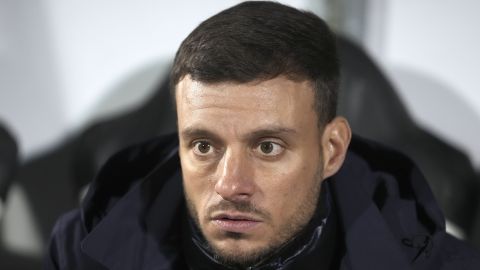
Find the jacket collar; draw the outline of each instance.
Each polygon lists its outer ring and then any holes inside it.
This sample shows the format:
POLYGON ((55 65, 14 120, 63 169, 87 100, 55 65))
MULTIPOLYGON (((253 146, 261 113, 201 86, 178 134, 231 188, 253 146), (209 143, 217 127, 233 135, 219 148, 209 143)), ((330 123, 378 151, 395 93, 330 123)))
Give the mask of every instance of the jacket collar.
POLYGON ((441 242, 444 235, 444 219, 423 176, 409 159, 394 151, 387 151, 376 149, 377 145, 370 145, 362 139, 354 138, 348 155, 340 171, 330 180, 332 184, 332 195, 335 201, 345 240, 346 255, 342 263, 342 269, 380 269, 401 270, 412 269, 413 262, 418 265, 428 263, 427 259, 432 251, 433 242, 441 242))
POLYGON ((348 157, 345 162, 344 167, 333 180, 333 188, 336 198, 339 217, 343 225, 345 246, 347 254, 343 261, 342 269, 350 269, 354 270, 369 269, 407 270, 411 268, 396 239, 389 229, 378 210, 368 197, 362 191, 359 179, 351 180, 348 171, 351 161, 348 157))

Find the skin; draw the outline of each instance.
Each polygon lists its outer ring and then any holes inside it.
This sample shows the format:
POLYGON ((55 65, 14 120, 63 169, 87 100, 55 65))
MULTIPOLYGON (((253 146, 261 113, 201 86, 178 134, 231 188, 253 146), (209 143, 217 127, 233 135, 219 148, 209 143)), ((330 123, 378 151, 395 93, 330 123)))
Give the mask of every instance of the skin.
POLYGON ((318 128, 318 118, 313 106, 314 94, 311 81, 292 81, 282 76, 270 80, 241 84, 231 82, 211 84, 193 81, 188 75, 177 84, 176 95, 181 165, 186 199, 190 214, 219 260, 232 265, 252 265, 263 259, 293 238, 310 220, 316 207, 322 181, 337 172, 343 162, 351 135, 347 121, 339 116, 322 128, 318 128))

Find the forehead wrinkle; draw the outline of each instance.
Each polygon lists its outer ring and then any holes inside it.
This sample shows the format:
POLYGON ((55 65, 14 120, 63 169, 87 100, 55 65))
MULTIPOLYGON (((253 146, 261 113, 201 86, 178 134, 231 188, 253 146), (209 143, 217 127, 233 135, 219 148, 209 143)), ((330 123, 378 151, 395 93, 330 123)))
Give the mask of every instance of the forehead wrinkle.
MULTIPOLYGON (((195 106, 189 110, 192 111, 190 112, 208 109, 213 109, 218 110, 227 111, 227 114, 232 114, 237 113, 240 111, 246 111, 251 112, 252 108, 252 107, 233 106, 230 104, 227 106, 226 104, 225 106, 213 104, 209 105, 205 105, 195 106), (234 111, 236 112, 231 112, 232 109, 236 110, 234 111)), ((259 104, 257 109, 256 107, 255 110, 257 111, 268 112, 272 111, 266 108, 262 108, 259 104)))
POLYGON ((226 96, 231 96, 233 91, 237 98, 243 97, 248 98, 252 96, 252 95, 259 99, 265 98, 271 94, 271 87, 267 87, 259 83, 242 83, 226 82, 210 84, 197 81, 189 81, 186 86, 191 94, 195 95, 200 96, 208 95, 221 97, 226 96), (253 89, 255 91, 250 91, 253 89), (217 94, 213 94, 216 92, 217 94))
POLYGON ((187 93, 185 97, 185 103, 191 110, 206 109, 211 108, 220 109, 251 110, 253 109, 262 111, 266 111, 273 108, 277 107, 278 104, 271 97, 267 95, 251 95, 254 93, 246 93, 245 96, 231 95, 227 93, 223 94, 201 93, 187 93))
MULTIPOLYGON (((298 93, 293 94, 300 89, 294 89, 299 87, 298 83, 290 80, 284 80, 274 79, 266 86, 264 81, 256 81, 248 83, 244 83, 240 84, 232 82, 223 82, 211 84, 193 80, 189 78, 181 81, 178 87, 182 89, 182 95, 183 105, 189 107, 195 106, 201 109, 215 107, 221 107, 240 110, 259 109, 263 111, 268 108, 276 111, 280 110, 284 111, 293 104, 298 93), (282 88, 287 97, 280 102, 277 98, 277 88, 282 88), (201 104, 207 102, 209 104, 201 104), (242 103, 240 107, 238 103, 242 103), (239 100, 244 102, 238 102, 239 100)), ((300 88, 310 88, 312 91, 312 83, 306 80, 301 83, 300 88)), ((308 93, 300 93, 303 95, 308 93)), ((312 105, 315 103, 312 100, 312 105)))

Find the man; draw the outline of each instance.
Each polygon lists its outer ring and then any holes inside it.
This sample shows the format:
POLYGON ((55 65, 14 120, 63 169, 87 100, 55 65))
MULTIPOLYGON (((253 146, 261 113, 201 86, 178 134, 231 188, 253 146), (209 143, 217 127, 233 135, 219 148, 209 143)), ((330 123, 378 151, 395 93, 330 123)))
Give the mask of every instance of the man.
POLYGON ((113 156, 103 168, 93 183, 81 208, 62 217, 54 229, 48 257, 48 268, 53 269, 480 269, 478 256, 463 244, 445 233, 444 219, 421 175, 409 159, 395 152, 352 136, 348 123, 344 118, 336 116, 336 102, 339 74, 334 37, 324 22, 315 15, 272 2, 245 2, 219 13, 200 24, 183 42, 176 55, 171 76, 171 83, 177 111, 178 135, 167 136, 129 148, 113 156))

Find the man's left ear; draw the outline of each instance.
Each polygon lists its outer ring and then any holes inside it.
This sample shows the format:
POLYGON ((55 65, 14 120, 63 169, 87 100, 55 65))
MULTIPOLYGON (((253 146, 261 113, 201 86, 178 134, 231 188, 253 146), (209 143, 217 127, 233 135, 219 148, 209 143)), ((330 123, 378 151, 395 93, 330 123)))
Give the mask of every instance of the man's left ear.
POLYGON ((322 146, 324 167, 323 172, 323 179, 327 178, 331 176, 337 172, 343 164, 350 141, 352 136, 350 127, 347 120, 342 117, 336 117, 330 122, 325 126, 322 137, 322 146))

